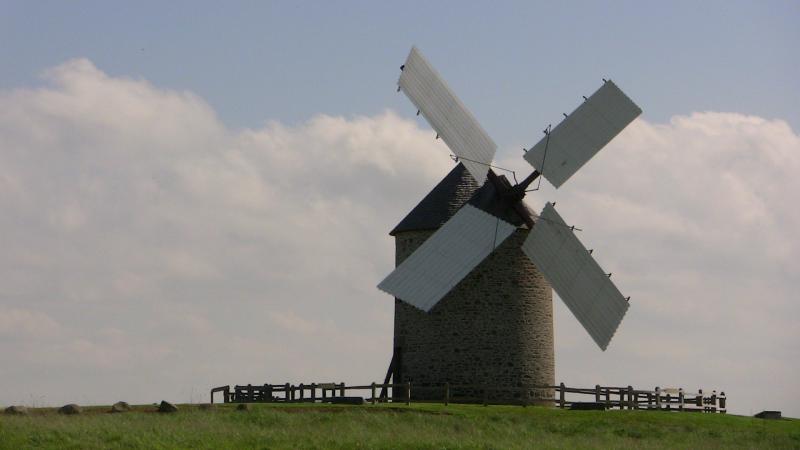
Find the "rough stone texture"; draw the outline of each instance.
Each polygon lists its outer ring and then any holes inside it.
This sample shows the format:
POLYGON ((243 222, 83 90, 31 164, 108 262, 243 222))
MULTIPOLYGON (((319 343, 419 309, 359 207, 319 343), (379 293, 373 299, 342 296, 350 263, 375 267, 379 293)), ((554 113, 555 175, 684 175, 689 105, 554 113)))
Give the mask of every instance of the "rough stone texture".
POLYGON ((130 406, 127 402, 121 401, 112 405, 111 410, 110 412, 115 413, 121 413, 130 411, 130 406))
MULTIPOLYGON (((530 230, 520 228, 463 280, 428 313, 395 299, 395 318, 394 341, 395 349, 400 351, 400 382, 412 382, 412 399, 442 399, 444 393, 440 387, 426 389, 425 385, 441 385, 448 381, 451 385, 512 386, 522 391, 488 391, 487 400, 496 403, 539 403, 552 404, 553 393, 551 389, 535 389, 536 386, 554 386, 554 358, 552 289, 541 274, 519 248, 530 230)), ((396 261, 398 265, 436 230, 396 232, 396 261)), ((483 392, 453 388, 454 402, 466 396, 475 401, 483 398, 483 392)))
POLYGON ((10 415, 27 415, 28 411, 26 407, 24 406, 14 405, 16 406, 10 406, 8 407, 4 410, 5 414, 10 415))
POLYGON ((166 401, 162 401, 159 406, 158 408, 158 412, 163 413, 173 413, 178 411, 178 408, 174 405, 166 401))
POLYGON ((236 410, 241 411, 249 411, 250 409, 250 405, 246 403, 241 403, 237 405, 236 410))
POLYGON ((82 410, 80 406, 76 404, 69 404, 62 406, 58 411, 59 414, 70 415, 81 414, 82 410))

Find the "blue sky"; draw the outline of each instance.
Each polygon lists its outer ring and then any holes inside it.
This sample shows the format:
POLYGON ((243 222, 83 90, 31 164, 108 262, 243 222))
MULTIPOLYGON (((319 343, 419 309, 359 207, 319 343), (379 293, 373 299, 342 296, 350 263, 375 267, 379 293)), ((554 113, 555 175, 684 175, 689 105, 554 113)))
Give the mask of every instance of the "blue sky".
POLYGON ((418 45, 439 68, 501 146, 538 140, 538 130, 577 105, 581 95, 592 93, 603 77, 612 77, 643 106, 645 118, 662 121, 674 114, 708 110, 734 111, 787 120, 796 130, 800 123, 799 59, 796 46, 800 39, 800 5, 794 2, 504 2, 494 3, 432 2, 249 2, 233 4, 214 2, 14 2, 7 5, 0 21, 1 56, 6 63, 0 81, 5 86, 34 85, 39 71, 70 58, 87 57, 109 74, 144 78, 157 85, 191 91, 208 100, 226 124, 235 127, 257 126, 270 118, 294 124, 316 113, 352 115, 374 114, 386 108, 407 111, 405 100, 393 90, 399 67, 412 43, 418 45))
POLYGON ((601 353, 559 300, 554 300, 557 381, 579 386, 620 385, 723 389, 730 394, 731 412, 748 414, 771 408, 799 417, 800 325, 799 211, 788 199, 800 189, 799 4, 795 2, 402 2, 250 2, 19 2, 3 2, 0 20, 0 196, 0 380, 0 404, 37 404, 202 401, 209 386, 237 383, 346 381, 367 383, 383 378, 391 352, 393 300, 374 287, 393 267, 394 245, 387 233, 453 165, 446 148, 403 94, 394 92, 400 67, 413 43, 419 47, 500 146, 495 163, 528 174, 521 152, 610 76, 645 112, 558 191, 543 181, 542 190, 525 198, 533 208, 557 200, 564 219, 582 228, 580 238, 631 301, 631 309, 607 351, 601 353))

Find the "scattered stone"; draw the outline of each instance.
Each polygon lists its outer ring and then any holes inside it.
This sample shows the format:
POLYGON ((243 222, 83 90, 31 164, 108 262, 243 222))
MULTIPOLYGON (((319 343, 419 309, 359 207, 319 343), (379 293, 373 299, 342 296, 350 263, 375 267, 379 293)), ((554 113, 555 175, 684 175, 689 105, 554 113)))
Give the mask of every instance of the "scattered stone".
POLYGON ((4 410, 5 414, 10 415, 27 415, 28 411, 26 407, 24 406, 20 406, 14 405, 16 406, 10 406, 8 407, 4 410))
POLYGON ((120 401, 112 405, 110 413, 122 413, 130 411, 130 406, 127 402, 121 401, 120 401))
POLYGON ((249 411, 250 409, 250 405, 246 403, 241 403, 237 405, 236 409, 239 411, 249 411))
POLYGON ((173 413, 178 411, 178 408, 174 405, 166 401, 162 401, 159 406, 158 408, 158 412, 163 413, 173 413))
POLYGON ((82 410, 80 406, 76 404, 69 404, 62 406, 58 411, 59 414, 70 415, 81 414, 82 410))
POLYGON ((764 419, 769 419, 773 420, 780 419, 782 418, 781 411, 763 411, 757 414, 753 417, 764 419))
POLYGON ((365 402, 363 397, 354 396, 350 397, 333 397, 329 399, 324 401, 328 402, 332 404, 342 404, 359 405, 363 405, 365 402))
POLYGON ((571 410, 605 410, 606 408, 604 403, 592 402, 572 402, 569 408, 571 410))

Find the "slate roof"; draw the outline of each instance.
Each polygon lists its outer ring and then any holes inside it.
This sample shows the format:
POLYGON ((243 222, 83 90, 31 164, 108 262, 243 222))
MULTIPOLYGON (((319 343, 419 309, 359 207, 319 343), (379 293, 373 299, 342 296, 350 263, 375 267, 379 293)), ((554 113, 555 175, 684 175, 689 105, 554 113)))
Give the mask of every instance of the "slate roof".
MULTIPOLYGON (((481 197, 493 197, 494 190, 490 182, 481 187, 469 173, 463 164, 459 163, 456 167, 449 172, 405 217, 389 234, 393 236, 400 232, 437 229, 453 216, 464 204, 472 198, 476 206, 484 210, 487 205, 487 201, 481 201, 481 197), (482 195, 472 196, 480 190, 482 195)), ((498 211, 491 211, 510 223, 519 226, 523 225, 522 219, 512 210, 504 210, 500 215, 498 211)))
POLYGON ((397 233, 408 231, 437 229, 454 215, 470 198, 473 194, 480 187, 476 181, 469 173, 463 164, 459 163, 412 209, 389 234, 393 236, 397 233))

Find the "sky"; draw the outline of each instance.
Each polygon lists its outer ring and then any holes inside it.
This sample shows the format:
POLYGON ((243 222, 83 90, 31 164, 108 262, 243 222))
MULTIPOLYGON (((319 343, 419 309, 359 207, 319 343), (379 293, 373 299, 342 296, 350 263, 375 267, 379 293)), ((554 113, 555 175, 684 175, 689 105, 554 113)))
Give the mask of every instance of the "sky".
POLYGON ((548 184, 525 200, 534 208, 555 200, 563 217, 583 230, 580 237, 632 304, 608 351, 602 353, 559 300, 555 299, 556 380, 574 386, 625 385, 726 391, 731 412, 746 415, 770 408, 800 418, 800 306, 797 301, 800 215, 793 202, 800 189, 800 87, 797 82, 800 5, 777 2, 566 2, 418 3, 250 2, 231 4, 192 2, 4 2, 0 23, 0 155, 0 375, 0 405, 96 404, 207 401, 210 387, 227 384, 382 380, 391 355, 393 300, 374 287, 393 266, 393 240, 387 233, 452 167, 449 151, 396 87, 399 68, 413 44, 420 48, 499 145, 495 163, 528 174, 521 149, 537 143, 545 126, 555 123, 611 77, 645 112, 558 191, 548 184))

